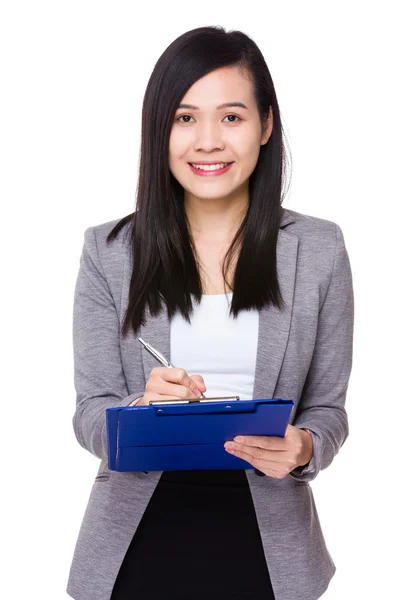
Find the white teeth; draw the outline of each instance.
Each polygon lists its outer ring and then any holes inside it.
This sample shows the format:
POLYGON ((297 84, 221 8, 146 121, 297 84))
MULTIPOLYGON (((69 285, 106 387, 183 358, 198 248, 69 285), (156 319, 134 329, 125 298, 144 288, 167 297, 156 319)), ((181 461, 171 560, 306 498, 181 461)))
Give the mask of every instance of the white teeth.
POLYGON ((220 169, 226 166, 231 163, 222 163, 211 165, 199 165, 192 163, 191 163, 193 167, 199 169, 208 171, 220 169))

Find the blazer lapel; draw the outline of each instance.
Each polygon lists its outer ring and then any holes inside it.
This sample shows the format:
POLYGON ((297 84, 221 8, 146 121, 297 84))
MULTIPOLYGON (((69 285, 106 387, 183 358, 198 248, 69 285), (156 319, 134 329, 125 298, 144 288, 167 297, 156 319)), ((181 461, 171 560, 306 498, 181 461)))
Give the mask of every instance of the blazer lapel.
MULTIPOLYGON (((272 398, 274 393, 281 368, 288 339, 291 321, 296 272, 298 239, 295 235, 281 230, 284 226, 294 222, 294 218, 285 208, 279 231, 277 246, 277 269, 281 294, 286 307, 282 310, 272 306, 266 307, 259 311, 259 328, 256 367, 253 394, 253 398, 272 398)), ((158 350, 170 361, 170 325, 165 307, 158 316, 151 316, 147 308, 146 313, 146 324, 140 328, 140 336, 158 350)), ((157 360, 138 343, 141 348, 145 381, 148 381, 152 368, 160 366, 157 360)))
POLYGON ((284 232, 280 229, 277 246, 277 268, 280 290, 285 306, 282 310, 274 306, 265 307, 259 311, 259 327, 257 353, 253 395, 253 399, 273 397, 283 361, 290 330, 296 272, 298 239, 295 235, 284 232))

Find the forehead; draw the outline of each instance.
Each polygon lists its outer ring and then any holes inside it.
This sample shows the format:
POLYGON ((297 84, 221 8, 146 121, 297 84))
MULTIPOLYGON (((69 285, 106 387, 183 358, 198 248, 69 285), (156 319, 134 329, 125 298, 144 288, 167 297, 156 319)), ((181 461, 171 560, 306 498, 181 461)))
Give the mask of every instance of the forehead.
POLYGON ((251 81, 236 67, 225 67, 211 72, 198 80, 192 85, 181 100, 180 104, 188 104, 196 106, 200 110, 215 109, 224 103, 234 102, 243 104, 249 108, 254 105, 255 101, 253 97, 253 93, 251 81))

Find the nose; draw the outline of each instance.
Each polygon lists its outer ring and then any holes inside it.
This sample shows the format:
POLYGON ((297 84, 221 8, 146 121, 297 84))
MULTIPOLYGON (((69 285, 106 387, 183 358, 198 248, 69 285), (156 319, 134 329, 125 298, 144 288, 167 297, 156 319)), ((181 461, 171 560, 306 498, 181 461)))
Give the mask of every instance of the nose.
POLYGON ((224 149, 225 145, 223 138, 223 134, 220 128, 220 123, 209 121, 198 124, 195 128, 196 135, 194 143, 194 151, 201 150, 206 152, 210 152, 216 149, 220 150, 224 149))

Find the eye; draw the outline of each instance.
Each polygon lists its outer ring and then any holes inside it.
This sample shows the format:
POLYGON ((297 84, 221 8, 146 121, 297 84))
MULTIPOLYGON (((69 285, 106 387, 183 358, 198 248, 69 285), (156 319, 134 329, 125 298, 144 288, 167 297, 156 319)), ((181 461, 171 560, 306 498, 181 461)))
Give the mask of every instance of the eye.
MULTIPOLYGON (((188 123, 191 121, 180 121, 180 119, 187 118, 191 118, 191 115, 181 115, 175 119, 175 121, 179 121, 182 123, 188 123)), ((243 119, 241 118, 236 115, 231 114, 233 115, 228 115, 224 118, 230 117, 234 117, 234 118, 239 120, 240 121, 243 119)), ((236 121, 228 121, 232 123, 238 122, 236 121)))
MULTIPOLYGON (((180 121, 178 120, 188 117, 186 118, 191 118, 191 116, 189 115, 183 115, 179 116, 179 117, 174 120, 176 121, 180 121)), ((181 121, 181 122, 186 123, 185 121, 181 121)))
MULTIPOLYGON (((228 116, 224 118, 231 117, 233 117, 240 120, 239 121, 243 120, 242 119, 236 115, 226 115, 228 116)), ((229 121, 232 122, 237 122, 235 121, 229 121)))

